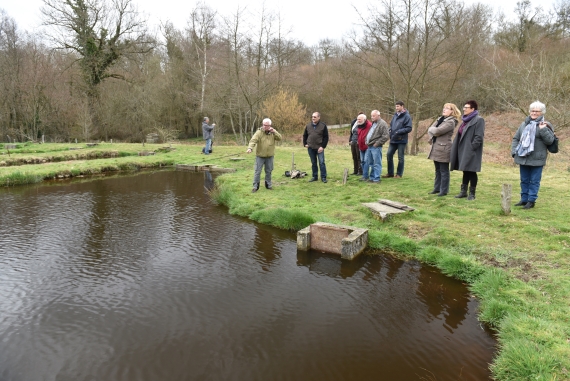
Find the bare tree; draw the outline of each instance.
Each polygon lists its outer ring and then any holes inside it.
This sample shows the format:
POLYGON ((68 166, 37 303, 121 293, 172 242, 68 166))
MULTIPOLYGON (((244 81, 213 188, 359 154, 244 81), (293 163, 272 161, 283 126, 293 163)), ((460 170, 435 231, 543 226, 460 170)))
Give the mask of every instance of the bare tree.
MULTIPOLYGON (((528 105, 535 100, 539 100, 548 106, 548 119, 554 123, 557 128, 567 128, 570 124, 570 83, 564 79, 568 76, 566 66, 567 54, 555 54, 551 52, 541 52, 535 55, 512 52, 502 52, 497 49, 491 57, 484 57, 488 72, 493 74, 481 85, 498 100, 498 104, 505 109, 519 111, 524 115, 528 115, 528 105)), ((554 50, 567 50, 567 47, 553 47, 554 50)), ((516 124, 510 127, 517 128, 516 124)))
POLYGON ((214 33, 216 13, 204 3, 199 3, 191 13, 189 24, 189 32, 196 55, 199 69, 201 87, 200 98, 200 112, 202 113, 204 108, 206 85, 206 80, 210 70, 208 63, 208 56, 209 48, 215 36, 214 33))
POLYGON ((134 54, 150 52, 154 46, 154 40, 147 35, 144 19, 142 20, 134 6, 133 0, 44 0, 44 6, 42 10, 45 25, 51 27, 49 33, 56 46, 76 55, 83 77, 83 84, 94 129, 101 134, 101 126, 97 108, 99 100, 99 86, 106 79, 110 78, 125 79, 125 75, 112 71, 113 66, 120 60, 134 54))
POLYGON ((418 124, 421 119, 432 115, 446 101, 457 85, 470 55, 474 55, 474 49, 479 39, 484 40, 485 35, 489 30, 489 10, 479 5, 468 9, 461 4, 450 1, 424 0, 405 0, 398 2, 383 0, 379 10, 372 9, 367 13, 375 15, 371 18, 364 15, 360 15, 364 30, 363 36, 353 35, 350 46, 352 54, 364 65, 372 69, 377 75, 371 79, 374 85, 383 89, 379 100, 383 104, 393 105, 396 100, 403 100, 413 118, 413 128, 409 149, 412 154, 417 154, 419 138, 418 124))

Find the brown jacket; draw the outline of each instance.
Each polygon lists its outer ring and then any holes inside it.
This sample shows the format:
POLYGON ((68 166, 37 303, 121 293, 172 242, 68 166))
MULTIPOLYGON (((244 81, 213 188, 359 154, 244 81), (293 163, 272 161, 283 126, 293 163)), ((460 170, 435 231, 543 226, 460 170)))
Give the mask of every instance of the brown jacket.
POLYGON ((428 155, 428 159, 439 162, 445 163, 449 163, 452 143, 452 138, 454 130, 458 123, 458 121, 454 116, 446 117, 441 124, 436 128, 437 120, 428 128, 428 135, 430 138, 429 142, 432 146, 428 155), (432 140, 435 136, 435 142, 432 140))
POLYGON ((383 146, 389 138, 389 128, 387 123, 383 119, 379 118, 376 128, 372 134, 368 143, 369 146, 378 147, 383 146))

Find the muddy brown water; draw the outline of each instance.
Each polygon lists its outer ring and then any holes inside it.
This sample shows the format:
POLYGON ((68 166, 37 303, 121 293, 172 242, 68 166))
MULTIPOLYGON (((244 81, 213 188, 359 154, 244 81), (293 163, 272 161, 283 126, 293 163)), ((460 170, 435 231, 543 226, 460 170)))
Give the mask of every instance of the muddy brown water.
POLYGON ((0 189, 0 381, 77 380, 487 380, 496 343, 492 336, 476 319, 478 304, 461 282, 445 277, 436 270, 413 261, 404 262, 385 255, 364 255, 351 262, 331 255, 297 252, 295 235, 229 215, 224 207, 211 204, 204 190, 205 174, 166 171, 72 183, 61 186, 40 186, 0 189))

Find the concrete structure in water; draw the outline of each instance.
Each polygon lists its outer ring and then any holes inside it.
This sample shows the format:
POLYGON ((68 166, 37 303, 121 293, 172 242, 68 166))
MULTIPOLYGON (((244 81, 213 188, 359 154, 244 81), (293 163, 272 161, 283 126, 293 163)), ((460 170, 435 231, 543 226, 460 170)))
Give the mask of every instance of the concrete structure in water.
POLYGON ((297 232, 297 249, 303 251, 307 251, 310 249, 329 253, 338 254, 344 259, 352 260, 362 252, 368 246, 368 230, 349 226, 330 224, 329 223, 317 222, 297 232))
POLYGON ((190 171, 199 172, 203 171, 218 172, 224 173, 227 172, 236 172, 236 169, 232 168, 221 168, 216 165, 212 164, 176 164, 176 170, 190 171))

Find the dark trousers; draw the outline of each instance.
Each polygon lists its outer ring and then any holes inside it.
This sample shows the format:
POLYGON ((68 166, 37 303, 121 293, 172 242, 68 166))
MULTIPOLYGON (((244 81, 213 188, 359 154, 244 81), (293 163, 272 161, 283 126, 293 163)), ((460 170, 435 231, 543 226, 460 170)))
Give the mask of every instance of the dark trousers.
POLYGON ((449 194, 450 174, 449 163, 434 161, 435 173, 434 187, 434 191, 438 191, 442 194, 449 194))
POLYGON ((308 149, 308 153, 310 157, 312 165, 312 178, 318 179, 318 169, 320 169, 321 173, 321 178, 324 179, 327 177, 325 161, 324 152, 318 153, 318 149, 313 149, 309 147, 308 149), (317 159, 318 161, 318 168, 317 166, 317 159))
POLYGON ((361 164, 360 151, 357 143, 355 142, 350 144, 354 168, 354 173, 361 174, 362 174, 362 168, 361 164))
POLYGON ((388 169, 387 170, 388 175, 394 175, 394 164, 393 157, 397 150, 398 158, 398 162, 396 174, 403 177, 404 165, 404 156, 407 143, 400 144, 396 144, 390 143, 386 154, 387 160, 387 165, 388 169))
POLYGON ((478 180, 478 176, 476 172, 463 171, 463 175, 462 184, 468 185, 470 183, 471 187, 476 188, 478 180))

